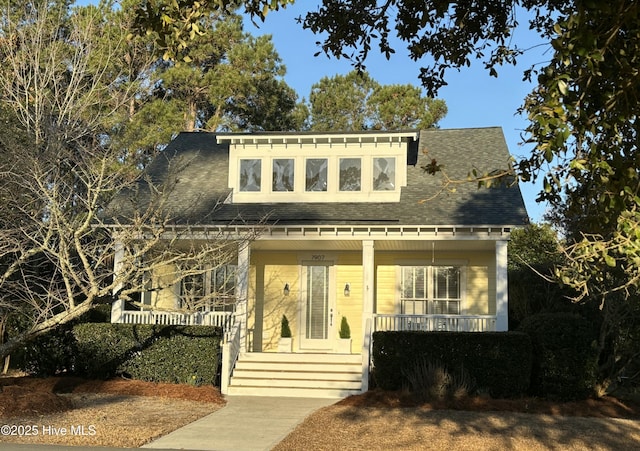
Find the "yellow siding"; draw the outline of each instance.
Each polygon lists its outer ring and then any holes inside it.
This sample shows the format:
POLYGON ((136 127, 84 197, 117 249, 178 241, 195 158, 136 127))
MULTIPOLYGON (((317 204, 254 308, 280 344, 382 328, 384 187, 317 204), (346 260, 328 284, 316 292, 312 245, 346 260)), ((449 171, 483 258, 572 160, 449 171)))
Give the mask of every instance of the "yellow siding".
POLYGON ((466 297, 462 309, 462 313, 476 315, 484 315, 488 314, 489 305, 488 304, 488 282, 487 278, 488 268, 485 266, 469 266, 467 269, 466 297))
POLYGON ((397 294, 397 272, 396 261, 405 254, 384 253, 382 254, 376 254, 376 270, 375 275, 376 285, 375 312, 383 314, 391 314, 400 313, 400 309, 398 305, 397 294))
POLYGON ((362 327, 363 293, 362 254, 359 253, 340 255, 337 260, 336 271, 336 302, 335 331, 335 339, 339 337, 338 333, 340 328, 341 318, 346 316, 351 332, 352 346, 351 350, 355 353, 360 352, 362 345, 362 327), (348 282, 350 289, 349 296, 345 296, 345 286, 348 282))
POLYGON ((286 314, 294 339, 294 350, 299 348, 296 338, 299 330, 299 315, 298 304, 300 285, 297 255, 293 253, 270 253, 268 254, 253 254, 252 263, 255 267, 256 277, 252 278, 253 283, 259 282, 258 287, 254 285, 255 299, 251 302, 255 310, 249 312, 251 320, 254 325, 254 351, 276 351, 280 337, 282 316, 286 314), (285 284, 289 284, 289 294, 285 296, 284 291, 285 284))
POLYGON ((174 283, 177 277, 176 268, 173 264, 166 264, 155 269, 152 277, 154 290, 151 301, 153 308, 162 309, 175 309, 178 303, 179 287, 178 283, 174 283))
MULTIPOLYGON (((301 258, 306 258, 295 252, 252 252, 251 263, 249 314, 249 327, 252 331, 251 346, 254 351, 276 351, 280 334, 280 324, 283 313, 287 316, 292 330, 294 351, 300 351, 301 286, 301 258), (285 296, 283 292, 285 284, 289 284, 289 295, 285 296)), ((495 314, 495 257, 491 251, 483 252, 455 252, 428 254, 423 253, 379 252, 375 254, 375 301, 374 312, 386 314, 400 313, 399 296, 399 265, 412 264, 420 265, 459 264, 465 267, 463 284, 465 297, 462 307, 462 314, 495 314)), ((350 326, 352 339, 352 352, 360 352, 362 344, 363 278, 362 255, 359 251, 333 255, 335 284, 334 339, 338 339, 341 317, 346 317, 350 326), (347 297, 343 291, 348 282, 351 292, 347 297)))
MULTIPOLYGON (((280 334, 280 324, 283 313, 287 316, 292 331, 294 352, 300 350, 299 338, 301 310, 301 271, 299 255, 295 253, 281 252, 261 253, 255 252, 252 256, 252 266, 255 268, 251 278, 249 323, 253 331, 253 351, 276 351, 280 334), (283 288, 288 282, 290 291, 288 296, 283 295, 283 288)), ((362 345, 362 300, 363 299, 361 253, 335 255, 334 265, 335 275, 335 307, 333 319, 334 323, 332 338, 337 341, 342 316, 346 317, 351 330, 352 342, 352 352, 359 352, 362 345), (349 296, 345 296, 344 290, 347 283, 351 286, 349 296)))

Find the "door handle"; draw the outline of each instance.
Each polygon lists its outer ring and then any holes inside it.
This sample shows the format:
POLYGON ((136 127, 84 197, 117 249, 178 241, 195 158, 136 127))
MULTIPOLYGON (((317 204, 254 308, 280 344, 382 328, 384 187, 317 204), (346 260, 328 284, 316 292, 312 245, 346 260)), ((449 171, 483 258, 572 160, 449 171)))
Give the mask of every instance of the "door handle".
POLYGON ((330 324, 328 325, 333 326, 333 309, 330 309, 330 316, 329 314, 330 324))

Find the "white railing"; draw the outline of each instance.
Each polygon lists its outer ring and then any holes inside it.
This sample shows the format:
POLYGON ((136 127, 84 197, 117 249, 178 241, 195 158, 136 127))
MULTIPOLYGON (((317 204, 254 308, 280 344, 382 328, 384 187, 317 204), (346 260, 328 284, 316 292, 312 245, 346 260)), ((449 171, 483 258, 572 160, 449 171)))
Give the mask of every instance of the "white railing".
POLYGON ((490 315, 418 315, 396 314, 374 314, 375 322, 375 331, 437 331, 460 332, 487 332, 496 330, 496 316, 490 315))
POLYGON ((241 321, 237 321, 233 315, 232 320, 233 322, 225 333, 221 356, 222 360, 221 375, 221 394, 228 394, 228 388, 232 372, 240 353, 241 347, 241 321))
POLYGON ((365 330, 363 343, 362 350, 362 365, 361 386, 361 390, 363 393, 369 390, 369 374, 371 366, 372 337, 373 321, 371 317, 367 317, 364 322, 365 326, 365 330))
POLYGON ((194 325, 217 326, 226 329, 229 325, 233 312, 195 312, 191 313, 158 311, 138 311, 124 310, 121 315, 120 322, 128 324, 145 324, 168 325, 194 325))

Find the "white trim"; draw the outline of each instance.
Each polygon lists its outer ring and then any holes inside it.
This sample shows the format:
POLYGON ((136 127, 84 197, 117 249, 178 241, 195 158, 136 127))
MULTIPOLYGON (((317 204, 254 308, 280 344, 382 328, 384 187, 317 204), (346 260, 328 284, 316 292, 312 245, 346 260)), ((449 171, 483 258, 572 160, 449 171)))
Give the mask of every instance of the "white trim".
MULTIPOLYGON (((333 224, 321 225, 240 225, 232 226, 211 224, 209 225, 171 225, 167 226, 168 231, 163 234, 162 238, 211 239, 212 233, 215 234, 215 239, 220 240, 224 239, 235 240, 250 233, 256 235, 256 240, 266 239, 271 240, 283 239, 287 240, 298 237, 318 239, 333 239, 374 238, 378 240, 390 239, 395 240, 412 240, 418 238, 436 240, 501 240, 508 239, 512 230, 522 226, 510 225, 391 225, 337 225, 333 224)), ((126 229, 132 227, 122 224, 104 225, 104 227, 115 229, 126 229)), ((146 238, 141 235, 140 239, 146 238)))
POLYGON ((238 247, 237 267, 236 276, 236 296, 237 300, 235 318, 239 322, 240 334, 240 348, 241 352, 247 351, 247 340, 248 330, 247 326, 248 320, 248 306, 249 284, 250 258, 250 247, 248 243, 241 243, 238 247))
POLYGON ((230 134, 220 133, 215 136, 218 143, 226 143, 237 146, 269 146, 281 144, 304 146, 302 145, 333 144, 346 144, 406 142, 410 140, 418 141, 419 135, 419 131, 398 131, 394 132, 376 132, 354 133, 258 133, 245 134, 231 133, 230 134))
POLYGON ((363 288, 362 335, 362 348, 361 352, 362 356, 362 390, 367 392, 369 378, 371 345, 372 341, 375 295, 375 242, 372 240, 362 240, 362 247, 363 288))
POLYGON ((495 242, 496 274, 496 331, 508 331, 508 279, 507 258, 508 260, 507 248, 508 242, 505 240, 499 240, 495 242))
POLYGON ((431 226, 388 226, 380 225, 374 226, 332 225, 310 226, 275 226, 266 226, 258 239, 290 239, 296 237, 333 239, 340 238, 350 239, 370 237, 377 239, 412 240, 416 238, 438 240, 436 239, 471 240, 503 239, 508 236, 514 227, 510 226, 457 226, 453 225, 431 226))
POLYGON ((299 325, 298 338, 301 350, 317 350, 328 351, 333 349, 336 338, 337 323, 336 276, 336 263, 337 259, 335 254, 318 252, 311 254, 300 254, 298 257, 300 280, 300 286, 298 302, 299 304, 299 325), (306 268, 310 266, 326 266, 328 271, 328 285, 326 288, 328 291, 328 304, 330 323, 327 327, 327 339, 306 339, 306 312, 307 279, 306 268))

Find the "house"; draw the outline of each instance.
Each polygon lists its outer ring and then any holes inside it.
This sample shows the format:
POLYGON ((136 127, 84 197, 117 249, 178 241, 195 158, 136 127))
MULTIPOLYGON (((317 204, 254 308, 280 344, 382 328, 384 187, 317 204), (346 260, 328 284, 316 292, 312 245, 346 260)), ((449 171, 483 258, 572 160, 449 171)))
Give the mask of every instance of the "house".
MULTIPOLYGON (((317 396, 342 396, 367 389, 371 335, 375 330, 505 331, 508 326, 507 271, 507 244, 511 230, 528 222, 527 215, 518 185, 481 188, 465 179, 474 168, 481 174, 510 167, 510 157, 501 128, 487 128, 385 132, 329 133, 180 133, 145 171, 152 180, 167 180, 171 163, 184 162, 166 203, 176 230, 189 227, 192 232, 214 230, 230 235, 251 229, 256 235, 238 246, 234 261, 171 286, 141 294, 143 308, 127 310, 123 301, 113 302, 112 317, 113 322, 138 322, 225 325, 226 331, 223 360, 222 388, 224 393, 317 396), (292 353, 278 352, 282 315, 288 318, 293 334, 292 353), (189 311, 184 308, 191 298, 205 297, 213 291, 227 300, 189 311), (337 331, 344 316, 351 329, 351 341, 349 349, 342 349, 337 331), (428 175, 422 167, 429 164, 441 166, 442 172, 428 175), (451 181, 443 185, 444 173, 451 181)), ((159 272, 150 279, 163 277, 159 272)))

